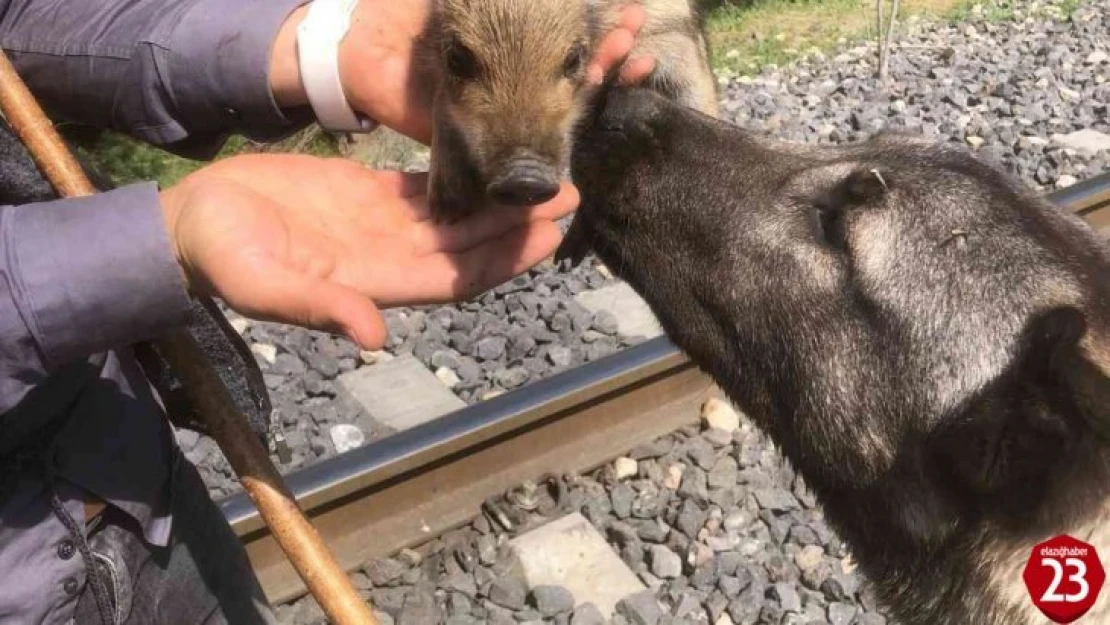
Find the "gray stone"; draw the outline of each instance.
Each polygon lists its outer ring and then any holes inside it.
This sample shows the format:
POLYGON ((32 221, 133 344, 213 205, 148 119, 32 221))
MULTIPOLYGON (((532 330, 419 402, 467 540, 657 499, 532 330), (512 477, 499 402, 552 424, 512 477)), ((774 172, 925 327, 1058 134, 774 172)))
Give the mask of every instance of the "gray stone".
POLYGON ((308 369, 301 360, 292 354, 288 353, 279 353, 276 357, 270 370, 279 375, 290 376, 299 376, 304 374, 308 369))
POLYGON ((467 597, 472 599, 476 597, 478 593, 477 585, 474 576, 468 573, 460 571, 445 578, 440 582, 440 586, 445 589, 459 593, 467 597))
POLYGON ((756 490, 754 495, 758 504, 762 508, 776 512, 784 512, 799 509, 798 503, 791 493, 783 490, 768 488, 756 490))
POLYGON ((447 605, 448 613, 452 616, 465 616, 469 617, 473 608, 473 604, 470 597, 458 592, 453 592, 449 594, 447 605))
POLYGON ((681 484, 677 492, 679 496, 689 499, 701 506, 708 505, 708 488, 706 474, 697 467, 688 467, 683 474, 681 484))
POLYGON ((774 584, 769 591, 771 598, 777 600, 782 609, 787 612, 801 612, 802 609, 801 600, 793 584, 786 582, 780 582, 774 584))
POLYGON ((648 550, 652 575, 664 579, 672 579, 678 577, 682 572, 682 562, 680 557, 667 547, 662 545, 652 545, 648 550))
POLYGON ((663 615, 663 613, 653 591, 646 590, 624 597, 617 605, 617 613, 624 617, 631 625, 656 625, 663 615))
POLYGON ((407 595, 402 609, 397 619, 397 625, 426 625, 440 622, 443 616, 433 595, 415 591, 407 595))
POLYGON ((200 434, 192 430, 186 429, 176 429, 174 432, 177 442, 182 451, 187 453, 195 447, 200 438, 200 434))
POLYGON ((676 617, 681 618, 693 617, 702 611, 701 601, 695 593, 687 591, 682 593, 675 602, 671 614, 676 617))
POLYGON ((610 493, 610 498, 614 515, 620 519, 626 519, 631 515, 633 502, 637 495, 630 486, 622 482, 613 486, 610 493))
POLYGON ((597 606, 590 602, 586 602, 576 607, 573 612, 570 621, 570 625, 606 625, 606 620, 597 606))
POLYGON ((529 373, 525 368, 517 366, 499 370, 494 374, 493 379, 496 383, 505 388, 510 389, 519 387, 529 380, 529 373))
POLYGON ((504 356, 507 343, 505 338, 493 336, 484 338, 478 341, 475 345, 475 356, 480 360, 498 360, 504 356))
POLYGON ((514 614, 514 618, 523 625, 527 624, 538 625, 543 625, 543 617, 539 612, 530 608, 525 609, 514 614))
POLYGON ((858 610, 855 605, 839 602, 830 603, 827 610, 827 615, 830 625, 850 625, 858 610))
POLYGON ((524 608, 527 596, 527 586, 523 579, 511 575, 500 577, 494 580, 487 595, 491 601, 500 606, 513 610, 520 610, 524 608))
POLYGON ((310 597, 296 603, 292 609, 291 620, 294 625, 315 625, 323 621, 325 615, 315 599, 311 597, 310 597))
POLYGON ((662 543, 666 541, 669 529, 657 519, 650 519, 648 520, 636 520, 633 524, 637 531, 639 538, 646 542, 653 543, 662 543))
POLYGON ((531 603, 542 616, 550 617, 573 610, 575 603, 573 595, 565 587, 553 585, 539 585, 532 589, 530 597, 531 603))
POLYGON ((497 551, 497 540, 493 535, 488 534, 480 536, 477 540, 476 546, 479 562, 484 566, 490 566, 495 562, 497 551))
POLYGON ((573 361, 573 354, 571 350, 564 346, 558 345, 553 347, 547 352, 547 357, 553 366, 558 367, 567 367, 571 365, 573 361))
POLYGON ((575 296, 575 300, 595 315, 595 322, 599 311, 607 311, 617 320, 620 333, 627 336, 642 336, 650 338, 661 335, 662 330, 657 320, 644 300, 625 282, 615 284, 591 291, 586 291, 575 296))
POLYGON ((830 601, 838 601, 849 602, 854 600, 855 595, 859 588, 859 580, 855 576, 844 573, 840 571, 834 571, 832 575, 822 583, 820 589, 830 601))
POLYGON ((730 488, 736 484, 739 471, 737 461, 730 456, 723 456, 717 462, 709 473, 707 480, 709 488, 730 488))
POLYGON ((676 527, 692 540, 696 540, 699 533, 708 518, 708 513, 692 499, 688 499, 683 502, 681 511, 676 522, 676 527))
POLYGON ((375 588, 389 585, 396 580, 401 577, 403 573, 410 568, 403 563, 393 558, 375 558, 365 563, 362 567, 362 571, 368 578, 375 588))

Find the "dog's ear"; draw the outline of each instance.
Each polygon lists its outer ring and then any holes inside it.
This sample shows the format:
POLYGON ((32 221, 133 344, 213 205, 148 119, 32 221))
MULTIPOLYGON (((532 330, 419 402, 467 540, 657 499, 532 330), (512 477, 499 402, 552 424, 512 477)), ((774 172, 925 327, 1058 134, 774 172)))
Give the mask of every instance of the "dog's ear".
POLYGON ((795 178, 793 192, 801 196, 808 198, 831 213, 836 213, 852 207, 876 204, 882 201, 893 188, 896 174, 884 168, 862 163, 845 163, 841 162, 812 169, 795 178))
POLYGON ((1062 306, 1049 309, 1036 315, 1027 323, 1020 342, 1017 357, 1017 364, 1022 375, 1050 376, 1058 379, 1063 370, 1079 355, 1080 342, 1087 330, 1086 318, 1080 310, 1070 306, 1062 306))
POLYGON ((1024 360, 1026 374, 1033 380, 1037 380, 1042 384, 1055 383, 1076 407, 1077 417, 1103 444, 1110 445, 1110 383, 1101 349, 1096 346, 1101 342, 1100 333, 1089 328, 1086 317, 1075 308, 1053 310, 1029 328, 1029 354, 1024 360), (1037 359, 1038 350, 1043 355, 1037 359))
POLYGON ((486 191, 478 182, 483 178, 476 169, 459 132, 442 112, 437 103, 434 113, 433 137, 430 154, 428 200, 431 215, 437 223, 450 223, 461 219, 481 208, 488 202, 486 191))
POLYGON ((888 193, 890 188, 888 180, 889 173, 885 174, 878 168, 865 166, 854 169, 833 189, 833 195, 842 202, 853 205, 862 204, 869 204, 879 201, 888 193))
POLYGON ((1018 431, 1024 430, 1034 437, 1058 438, 1065 447, 1072 439, 1090 435, 1089 424, 1076 400, 1075 375, 1077 368, 1083 366, 1081 342, 1087 331, 1086 316, 1074 306, 1058 306, 1038 313, 1027 322, 1009 376, 1010 395, 1018 401, 1011 408, 1013 418, 1010 427, 1018 431))
MULTIPOLYGON (((944 457, 945 477, 952 487, 967 494, 966 501, 971 506, 992 506, 998 511, 1012 503, 1028 502, 1030 494, 1047 487, 1054 469, 1091 431, 1072 391, 1072 371, 1079 361, 1080 343, 1087 326, 1084 315, 1074 307, 1061 306, 1038 313, 1027 322, 1016 344, 1014 354, 1007 369, 966 404, 963 410, 939 431, 934 449, 944 457), (1017 490, 1027 496, 1012 496, 1017 490)), ((1016 514, 1026 514, 1020 510, 1009 510, 1016 514)))

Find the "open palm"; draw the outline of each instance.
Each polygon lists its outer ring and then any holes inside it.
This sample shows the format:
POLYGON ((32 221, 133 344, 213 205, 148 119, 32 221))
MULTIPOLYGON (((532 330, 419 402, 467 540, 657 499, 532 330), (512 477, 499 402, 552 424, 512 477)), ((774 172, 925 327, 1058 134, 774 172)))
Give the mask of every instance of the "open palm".
POLYGON ((556 220, 572 212, 580 198, 568 183, 557 197, 546 204, 523 210, 518 207, 494 208, 452 225, 438 225, 430 220, 425 195, 426 175, 373 171, 347 160, 273 154, 241 156, 220 161, 199 171, 162 194, 171 240, 193 292, 221 296, 231 307, 248 316, 342 333, 369 349, 383 344, 386 330, 376 307, 412 305, 465 299, 501 283, 540 262, 554 251, 561 237, 556 220))

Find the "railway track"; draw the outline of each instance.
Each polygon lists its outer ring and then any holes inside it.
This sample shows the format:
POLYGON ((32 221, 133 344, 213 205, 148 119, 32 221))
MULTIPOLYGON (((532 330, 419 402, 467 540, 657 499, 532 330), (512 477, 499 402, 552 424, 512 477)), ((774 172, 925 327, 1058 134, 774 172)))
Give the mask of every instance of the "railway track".
MULTIPOLYGON (((285 476, 287 484, 345 569, 353 569, 369 558, 383 556, 428 540, 478 516, 483 502, 523 482, 547 474, 584 472, 602 465, 630 449, 693 422, 703 401, 720 392, 666 337, 660 337, 490 400, 469 407, 285 476)), ((246 496, 239 493, 217 502, 245 546, 269 600, 275 604, 292 601, 305 593, 305 588, 246 496)), ((1082 217, 1104 236, 1110 238, 1110 172, 1048 195, 1055 204, 1082 217)))

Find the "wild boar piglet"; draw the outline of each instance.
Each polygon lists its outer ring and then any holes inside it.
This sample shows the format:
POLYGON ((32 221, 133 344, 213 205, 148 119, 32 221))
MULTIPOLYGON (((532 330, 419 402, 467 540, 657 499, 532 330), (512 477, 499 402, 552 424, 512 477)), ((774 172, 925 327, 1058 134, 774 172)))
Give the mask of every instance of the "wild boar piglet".
MULTIPOLYGON (((560 179, 569 174, 569 156, 574 131, 592 92, 586 80, 586 68, 601 38, 613 29, 629 0, 436 0, 424 42, 425 57, 434 77, 434 124, 428 198, 435 219, 450 222, 492 204, 528 206, 544 202, 558 194, 560 179)), ((711 70, 703 20, 691 0, 638 0, 648 16, 631 55, 652 55, 657 65, 644 84, 685 105, 711 115, 717 115, 717 85, 711 70)))

